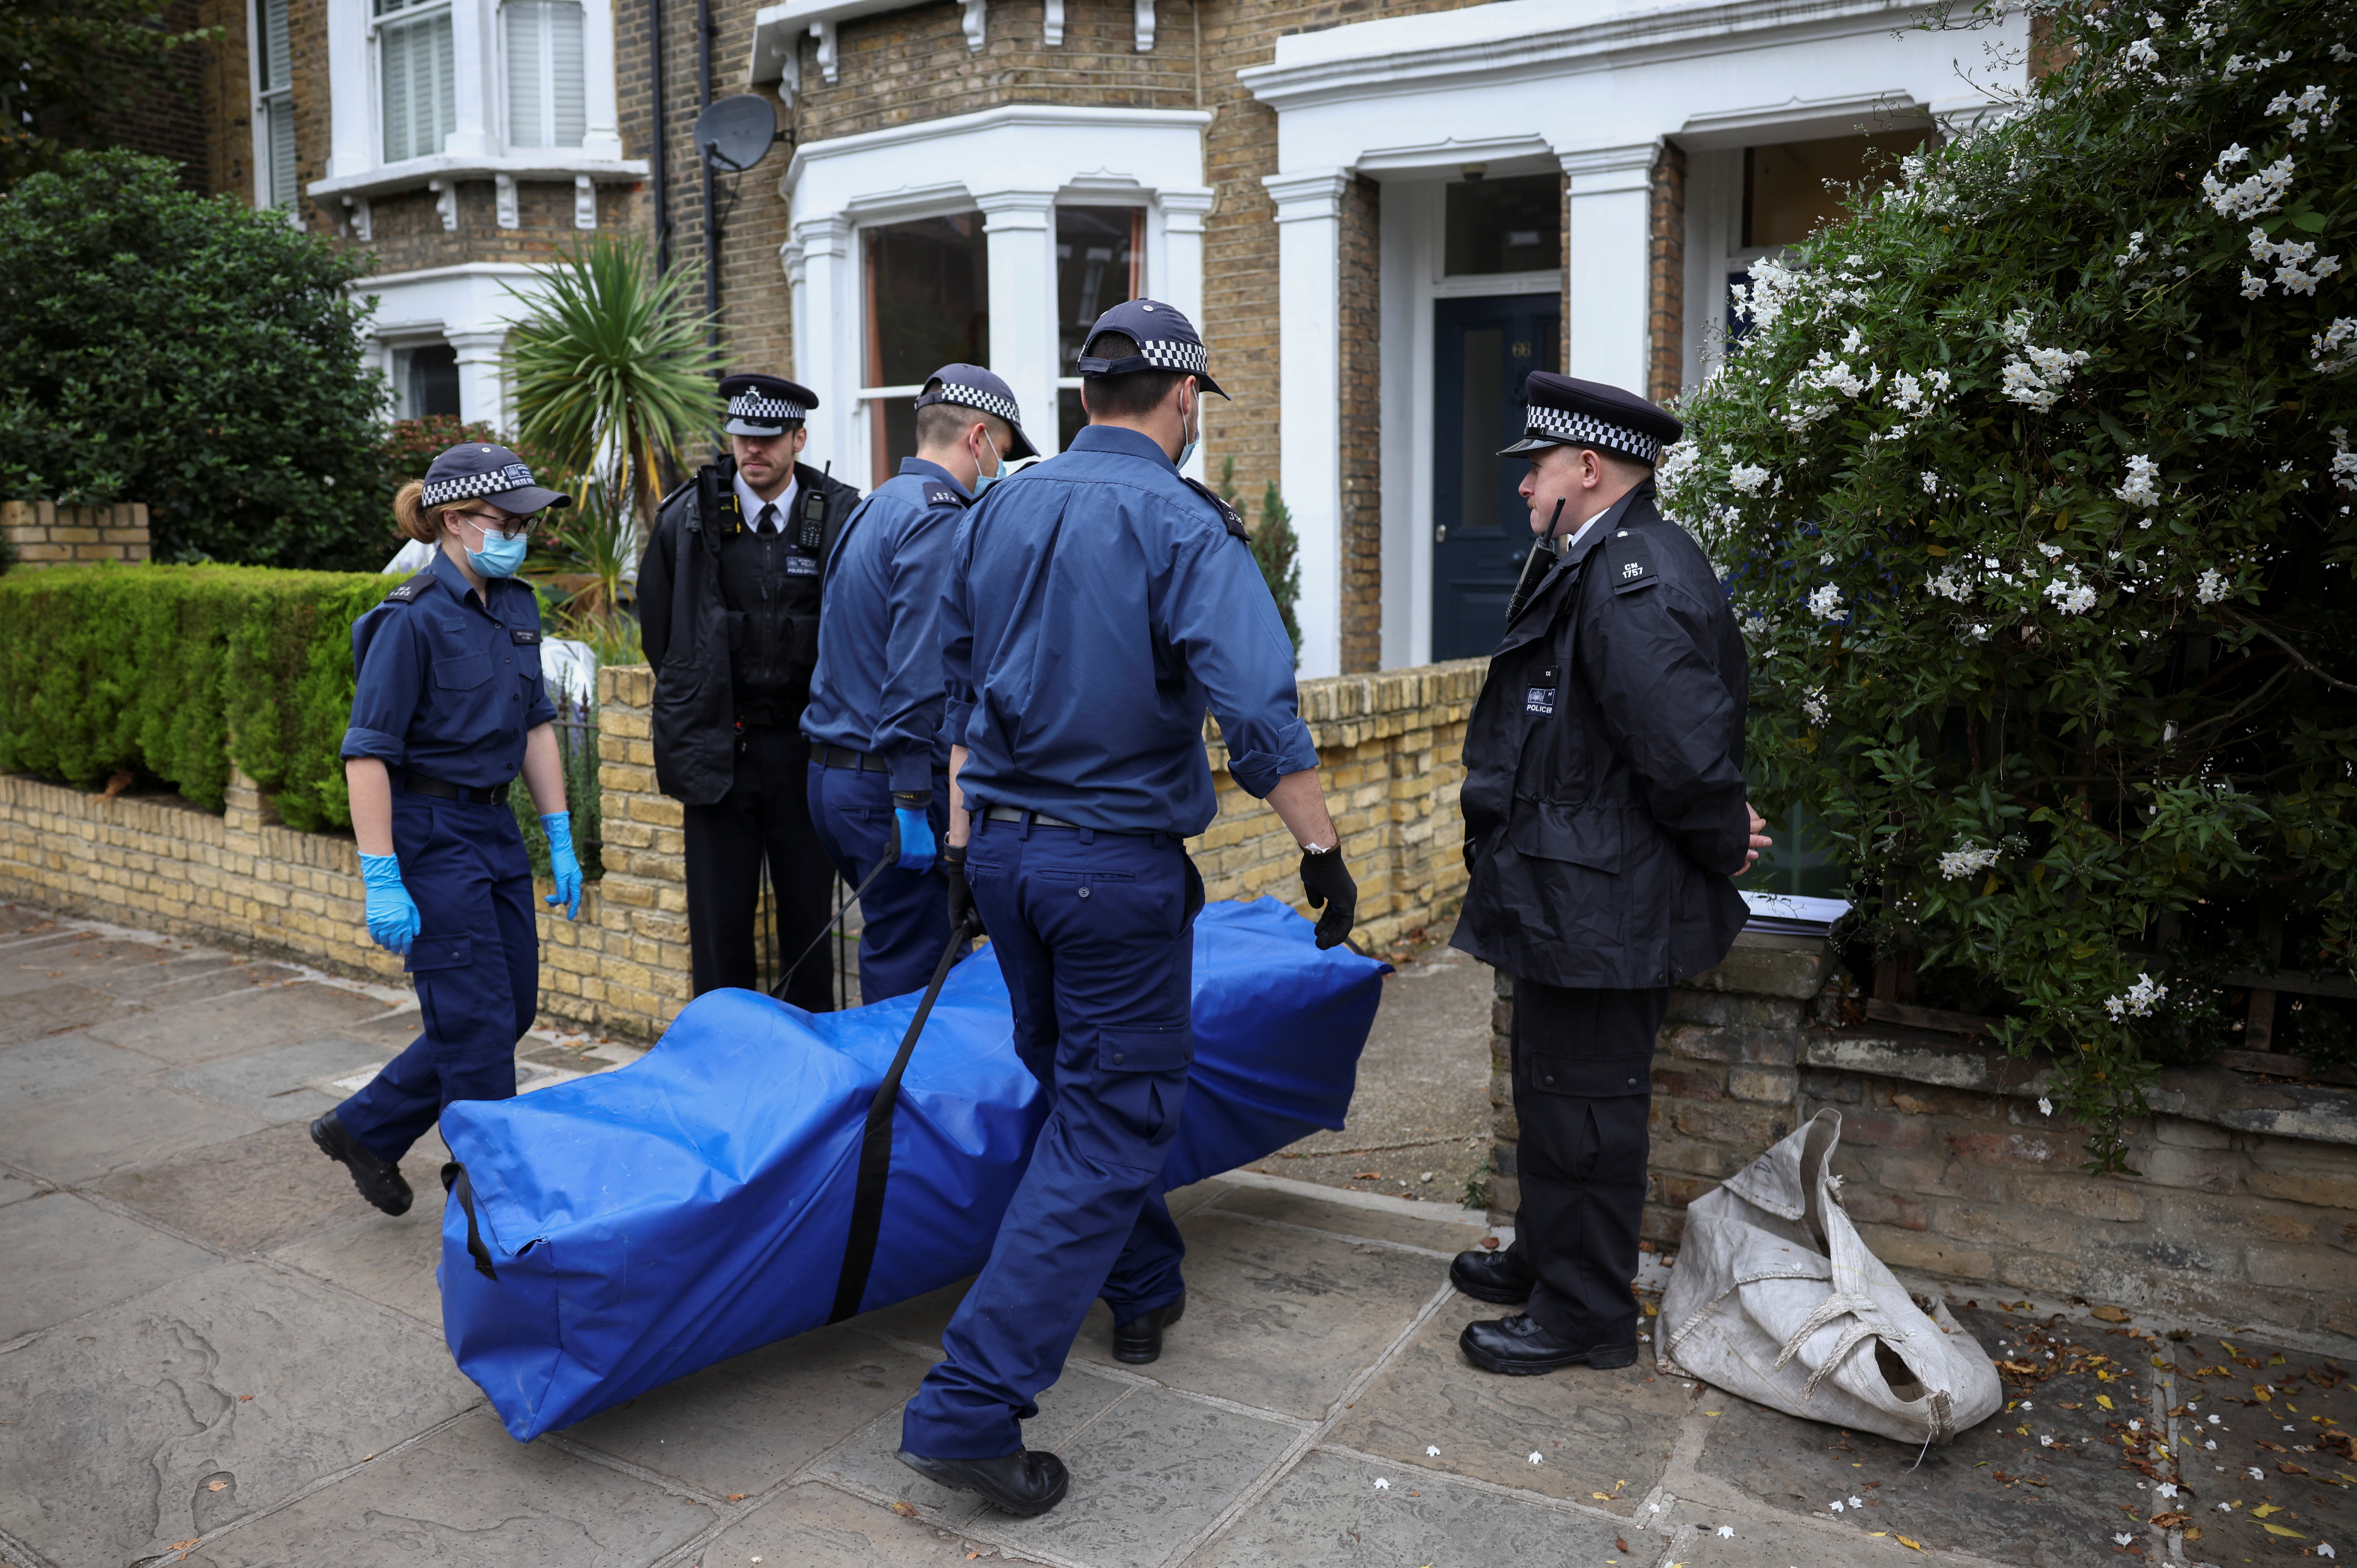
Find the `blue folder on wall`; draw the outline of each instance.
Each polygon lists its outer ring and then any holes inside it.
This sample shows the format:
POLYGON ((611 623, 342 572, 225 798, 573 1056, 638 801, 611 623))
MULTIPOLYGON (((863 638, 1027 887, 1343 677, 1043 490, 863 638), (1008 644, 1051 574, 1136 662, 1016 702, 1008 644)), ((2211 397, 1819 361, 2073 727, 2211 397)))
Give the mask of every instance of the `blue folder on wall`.
MULTIPOLYGON (((865 1121, 920 1001, 912 994, 838 1014, 813 1015, 751 992, 730 990, 696 999, 640 1062, 507 1101, 454 1103, 441 1121, 455 1163, 438 1273, 450 1350, 519 1441, 575 1423, 672 1380, 828 1321, 844 1261, 865 1121)), ((1171 1189, 1259 1159, 1316 1130, 1340 1128, 1386 967, 1345 948, 1318 952, 1308 922, 1275 899, 1207 906, 1194 927, 1194 1064, 1181 1125, 1163 1172, 1171 1189)), ((987 949, 952 971, 907 1066, 892 1122, 890 1172, 863 1311, 914 1297, 974 1272, 984 1262, 1044 1110, 1039 1089, 1013 1051, 1007 989, 987 949)))

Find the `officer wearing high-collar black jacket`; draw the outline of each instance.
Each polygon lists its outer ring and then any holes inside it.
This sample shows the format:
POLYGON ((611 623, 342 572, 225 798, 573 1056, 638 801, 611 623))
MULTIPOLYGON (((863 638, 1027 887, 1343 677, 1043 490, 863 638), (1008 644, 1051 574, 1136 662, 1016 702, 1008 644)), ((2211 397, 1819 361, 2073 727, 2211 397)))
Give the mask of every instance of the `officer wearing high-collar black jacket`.
POLYGON ((797 461, 808 435, 803 424, 819 401, 808 389, 777 376, 741 373, 721 381, 732 451, 663 499, 640 571, 639 597, 644 650, 655 674, 651 739, 658 786, 683 804, 693 990, 758 985, 755 932, 759 870, 766 858, 776 902, 778 950, 786 956, 816 947, 787 979, 782 998, 813 1012, 833 1006, 833 965, 819 935, 828 923, 834 871, 813 825, 805 791, 809 747, 799 727, 817 656, 823 564, 859 498, 856 490, 797 461))
POLYGON ((1747 918, 1734 882, 1768 843, 1744 792, 1747 652, 1714 569, 1694 540, 1656 510, 1652 465, 1684 427, 1647 400, 1600 383, 1535 371, 1527 379, 1525 437, 1501 453, 1531 463, 1521 489, 1538 540, 1467 730, 1462 800, 1470 884, 1453 944, 1514 977, 1512 1074, 1521 1197, 1513 1245, 1501 1252, 1466 1251, 1450 1269, 1457 1288, 1485 1302, 1528 1305, 1522 1315, 1469 1324, 1459 1342, 1475 1365, 1509 1375, 1631 1365, 1636 1355, 1637 1305, 1631 1293, 1646 1187, 1652 1051, 1672 983, 1719 963, 1747 918))

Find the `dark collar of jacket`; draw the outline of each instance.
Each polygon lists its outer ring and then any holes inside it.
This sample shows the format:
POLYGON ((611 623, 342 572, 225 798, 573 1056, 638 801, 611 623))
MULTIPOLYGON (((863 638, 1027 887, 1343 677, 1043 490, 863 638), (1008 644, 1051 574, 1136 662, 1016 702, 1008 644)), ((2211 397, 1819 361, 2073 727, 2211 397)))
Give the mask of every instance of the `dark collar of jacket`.
POLYGON ((1544 636, 1568 602, 1580 577, 1583 564, 1614 531, 1621 526, 1640 501, 1643 502, 1637 521, 1651 521, 1657 515, 1653 508, 1654 484, 1647 478, 1598 515, 1555 564, 1510 626, 1493 658, 1544 636))
MULTIPOLYGON (((521 588, 529 593, 529 586, 511 578, 485 577, 485 594, 479 600, 467 580, 464 573, 447 553, 437 547, 425 571, 455 598, 479 612, 485 612, 487 604, 495 605, 512 589, 521 588)), ((487 612, 504 621, 495 608, 487 612)))
POLYGON ((1154 438, 1139 431, 1115 425, 1090 424, 1079 430, 1066 450, 1074 452, 1093 451, 1135 457, 1154 463, 1175 476, 1178 472, 1168 455, 1154 438))

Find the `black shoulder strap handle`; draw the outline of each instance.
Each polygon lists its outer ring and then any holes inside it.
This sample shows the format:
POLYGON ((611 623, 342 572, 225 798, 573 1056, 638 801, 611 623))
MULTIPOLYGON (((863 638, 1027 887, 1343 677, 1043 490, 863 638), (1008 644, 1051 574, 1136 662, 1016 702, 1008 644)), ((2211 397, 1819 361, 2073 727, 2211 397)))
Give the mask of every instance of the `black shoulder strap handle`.
POLYGON ((496 1283, 498 1279, 487 1247, 481 1239, 470 1185, 462 1164, 453 1160, 441 1166, 441 1180, 446 1191, 456 1197, 466 1216, 468 1230, 468 1249, 477 1272, 496 1283))
POLYGON ((893 1061, 872 1101, 865 1123, 849 1233, 830 1324, 857 1315, 869 1279, 877 1250, 890 1166, 893 1118, 902 1077, 915 1045, 956 960, 977 933, 970 919, 954 929, 893 1061))

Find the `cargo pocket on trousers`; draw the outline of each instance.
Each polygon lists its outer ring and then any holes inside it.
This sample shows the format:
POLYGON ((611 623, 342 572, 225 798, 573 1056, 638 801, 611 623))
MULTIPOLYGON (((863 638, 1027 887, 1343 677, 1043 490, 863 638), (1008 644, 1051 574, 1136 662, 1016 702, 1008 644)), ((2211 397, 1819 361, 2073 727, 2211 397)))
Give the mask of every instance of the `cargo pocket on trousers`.
POLYGON ((1181 1027, 1165 1030, 1106 1030, 1100 1033, 1097 1051, 1102 1102, 1120 1126, 1143 1148, 1157 1148, 1173 1138, 1193 1052, 1192 1028, 1181 1027))
POLYGON ((1650 1093, 1651 1056, 1624 1056, 1602 1058, 1534 1053, 1527 1058, 1525 1069, 1530 1087, 1539 1092, 1595 1099, 1625 1097, 1650 1093))
POLYGON ((421 1022, 426 1034, 436 1040, 447 1040, 450 1036, 440 1026, 431 977, 436 973, 467 968, 471 962, 471 936, 420 937, 415 938, 404 961, 404 970, 421 977, 415 987, 419 1000, 421 1022))

